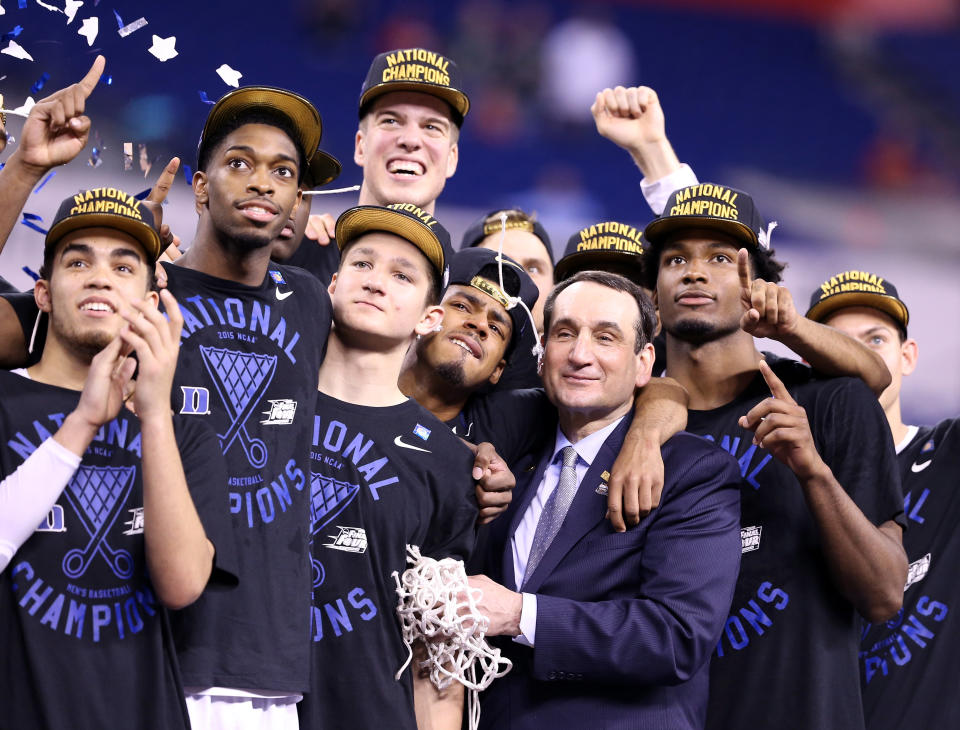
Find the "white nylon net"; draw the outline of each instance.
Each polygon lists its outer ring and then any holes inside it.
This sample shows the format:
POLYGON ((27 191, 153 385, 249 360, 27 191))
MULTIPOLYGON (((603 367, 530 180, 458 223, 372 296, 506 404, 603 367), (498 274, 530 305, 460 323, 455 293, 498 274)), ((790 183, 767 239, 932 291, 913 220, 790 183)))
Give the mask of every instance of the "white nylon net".
POLYGON ((422 668, 429 668, 430 681, 441 691, 456 680, 468 689, 468 711, 472 730, 478 728, 480 712, 478 693, 490 686, 494 679, 504 676, 512 667, 512 662, 484 640, 489 621, 476 609, 481 592, 469 587, 463 562, 449 558, 438 560, 421 556, 418 546, 407 545, 409 567, 403 573, 393 572, 399 598, 398 613, 401 623, 403 640, 409 650, 408 658, 395 676, 398 680, 413 658, 412 644, 420 640, 427 653, 427 658, 419 663, 422 668))

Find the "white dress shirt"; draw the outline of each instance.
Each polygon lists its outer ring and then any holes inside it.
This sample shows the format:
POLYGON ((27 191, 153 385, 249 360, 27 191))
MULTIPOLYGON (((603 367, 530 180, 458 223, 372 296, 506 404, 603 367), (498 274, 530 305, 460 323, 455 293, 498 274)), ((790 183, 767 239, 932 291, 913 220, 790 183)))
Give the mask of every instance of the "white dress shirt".
MULTIPOLYGON (((578 487, 606 439, 622 421, 622 417, 599 430, 572 444, 558 426, 553 454, 535 493, 511 539, 514 573, 517 591, 521 587, 534 536, 543 508, 558 484, 561 468, 560 451, 567 446, 573 446, 578 456, 576 467, 578 487)), ((521 634, 513 640, 534 647, 536 624, 536 594, 522 593, 523 604, 520 621, 521 634)))
POLYGON ((640 184, 642 193, 651 210, 658 216, 662 214, 668 199, 673 192, 681 188, 697 184, 698 180, 694 172, 686 163, 682 163, 680 168, 672 173, 657 180, 649 181, 644 177, 640 184))

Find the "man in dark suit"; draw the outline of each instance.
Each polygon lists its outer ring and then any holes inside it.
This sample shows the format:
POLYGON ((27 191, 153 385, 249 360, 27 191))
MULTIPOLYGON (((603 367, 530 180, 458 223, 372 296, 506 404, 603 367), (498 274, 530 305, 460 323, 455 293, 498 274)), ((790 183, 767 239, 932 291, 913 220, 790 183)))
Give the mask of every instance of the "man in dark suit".
POLYGON ((471 586, 483 590, 479 608, 490 620, 489 635, 508 637, 497 641, 514 663, 514 669, 484 693, 481 728, 589 727, 594 728, 700 728, 705 721, 709 658, 723 628, 735 586, 741 550, 739 530, 739 468, 731 456, 698 437, 680 432, 663 445, 665 480, 660 506, 631 530, 618 534, 605 519, 607 474, 633 417, 633 391, 649 380, 654 357, 651 341, 655 319, 652 303, 633 282, 611 273, 583 272, 559 284, 545 304, 546 351, 543 371, 545 388, 558 413, 556 440, 534 470, 519 481, 511 508, 494 523, 486 576, 471 577, 471 586))

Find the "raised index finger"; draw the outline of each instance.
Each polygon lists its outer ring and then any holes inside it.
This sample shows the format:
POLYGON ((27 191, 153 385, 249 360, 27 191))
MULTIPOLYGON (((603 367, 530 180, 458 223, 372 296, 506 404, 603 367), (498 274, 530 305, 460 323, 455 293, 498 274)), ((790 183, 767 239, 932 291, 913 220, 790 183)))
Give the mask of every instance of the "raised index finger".
POLYGON ((159 203, 163 203, 167 196, 173 184, 180 162, 179 157, 173 157, 161 173, 146 199, 147 201, 159 203))
POLYGON ((98 83, 103 71, 105 67, 105 59, 102 55, 98 55, 90 69, 78 85, 82 91, 84 98, 88 97, 98 83))
POLYGON ((749 268, 749 254, 745 248, 740 248, 737 254, 737 262, 738 272, 742 293, 744 292, 748 301, 750 298, 750 293, 752 286, 752 281, 749 268))
POLYGON ((776 375, 765 361, 761 361, 759 364, 760 371, 774 398, 790 403, 795 403, 795 402, 783 383, 776 375))

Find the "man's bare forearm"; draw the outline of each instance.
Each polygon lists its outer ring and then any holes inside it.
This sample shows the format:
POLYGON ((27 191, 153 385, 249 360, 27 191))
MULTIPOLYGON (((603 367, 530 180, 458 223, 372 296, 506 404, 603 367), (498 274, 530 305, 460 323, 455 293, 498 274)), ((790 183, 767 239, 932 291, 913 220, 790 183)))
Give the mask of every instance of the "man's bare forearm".
POLYGON ((794 352, 803 358, 817 371, 830 377, 845 376, 861 378, 877 397, 891 382, 890 373, 880 356, 856 340, 837 330, 801 316, 792 331, 779 339, 794 352))

